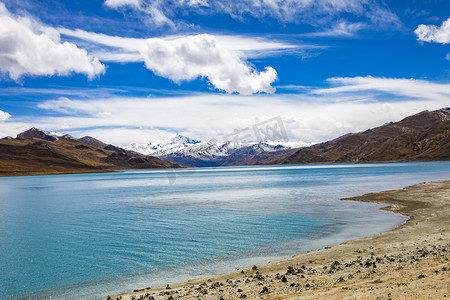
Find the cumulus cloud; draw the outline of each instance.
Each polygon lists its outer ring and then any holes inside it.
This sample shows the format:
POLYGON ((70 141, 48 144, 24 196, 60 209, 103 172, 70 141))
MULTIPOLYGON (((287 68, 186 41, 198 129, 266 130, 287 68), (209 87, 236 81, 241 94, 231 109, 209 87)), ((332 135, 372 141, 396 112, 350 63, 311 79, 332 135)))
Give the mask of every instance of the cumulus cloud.
MULTIPOLYGON (((60 33, 97 44, 107 46, 114 50, 102 48, 95 53, 104 61, 113 61, 124 62, 143 61, 146 67, 157 75, 167 78, 178 83, 204 77, 215 88, 230 93, 251 94, 261 92, 272 93, 276 90, 270 85, 277 79, 277 72, 269 66, 260 72, 248 63, 247 56, 254 57, 262 57, 264 53, 276 51, 296 51, 302 47, 280 42, 271 41, 261 38, 238 36, 226 36, 222 35, 216 36, 207 34, 183 36, 170 36, 162 38, 137 39, 112 36, 77 30, 60 29, 60 33)), ((303 46, 308 47, 314 48, 313 46, 303 46)))
MULTIPOLYGON (((283 24, 290 23, 305 23, 316 27, 320 27, 331 24, 337 20, 339 16, 343 16, 351 14, 358 17, 363 18, 372 24, 380 25, 399 26, 401 23, 397 16, 392 12, 380 1, 372 0, 292 0, 199 0, 180 0, 176 1, 156 0, 141 0, 139 5, 130 5, 130 7, 137 9, 149 15, 151 19, 155 19, 155 25, 163 25, 170 24, 172 27, 178 21, 182 22, 189 14, 205 15, 208 14, 226 14, 235 19, 242 21, 251 17, 266 22, 270 19, 283 24)), ((115 8, 114 2, 124 3, 122 5, 129 5, 132 0, 106 0, 105 4, 115 8)))
POLYGON ((86 50, 78 48, 75 44, 67 42, 61 42, 58 31, 50 27, 44 26, 29 18, 23 17, 16 17, 9 13, 4 4, 0 2, 0 71, 6 73, 14 80, 19 80, 22 76, 27 75, 49 76, 56 75, 66 76, 72 73, 79 73, 84 74, 91 79, 98 75, 103 73, 105 69, 104 65, 96 58, 88 55, 86 50))
POLYGON ((10 114, 1 110, 0 111, 0 121, 4 121, 9 119, 11 116, 10 114))
POLYGON ((259 72, 255 70, 245 62, 239 54, 220 46, 216 38, 211 35, 204 34, 179 38, 172 40, 167 40, 156 38, 148 39, 145 48, 141 50, 141 54, 148 69, 152 70, 157 75, 168 78, 176 82, 191 80, 201 77, 206 77, 215 88, 231 93, 236 92, 242 94, 251 94, 259 92, 273 93, 275 89, 270 85, 277 79, 277 73, 272 67, 266 67, 265 71, 259 72))
POLYGON ((450 16, 447 20, 442 23, 440 27, 433 25, 428 25, 420 24, 414 32, 416 35, 419 41, 440 43, 442 44, 446 44, 450 43, 450 16))

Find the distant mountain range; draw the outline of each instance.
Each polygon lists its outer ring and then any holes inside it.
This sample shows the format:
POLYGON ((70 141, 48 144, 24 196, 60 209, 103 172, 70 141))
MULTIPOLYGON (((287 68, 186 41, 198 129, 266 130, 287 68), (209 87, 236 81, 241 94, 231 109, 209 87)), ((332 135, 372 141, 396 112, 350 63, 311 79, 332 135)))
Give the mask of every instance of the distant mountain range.
POLYGON ((250 144, 244 144, 228 142, 229 143, 222 143, 199 141, 181 135, 177 135, 173 137, 159 142, 144 144, 132 144, 127 146, 126 149, 138 152, 142 154, 150 155, 158 157, 162 159, 186 164, 190 164, 198 167, 242 165, 251 164, 251 161, 258 155, 276 152, 279 155, 292 153, 291 148, 280 144, 266 142, 250 144))
POLYGON ((426 111, 408 117, 398 122, 388 124, 358 133, 350 133, 336 139, 307 147, 293 148, 284 145, 264 142, 253 144, 214 143, 195 140, 179 135, 161 142, 145 144, 130 144, 126 149, 158 157, 162 159, 201 167, 208 166, 262 165, 271 164, 336 163, 403 161, 450 160, 450 135, 448 130, 450 125, 450 107, 430 112, 426 111))
POLYGON ((186 165, 165 161, 155 157, 149 156, 104 143, 92 137, 87 136, 79 139, 74 138, 69 135, 57 136, 36 128, 31 129, 17 135, 16 138, 7 137, 0 140, 0 176, 15 175, 53 174, 68 173, 103 172, 116 170, 139 169, 168 168, 177 168, 184 167, 186 165))
POLYGON ((398 122, 388 124, 358 133, 350 133, 334 140, 304 148, 298 149, 294 152, 282 158, 274 159, 268 163, 273 164, 289 164, 322 163, 328 162, 333 163, 387 162, 402 161, 450 160, 450 108, 433 111, 425 111, 408 117, 398 122))
POLYGON ((398 122, 387 124, 358 133, 350 133, 333 140, 307 147, 292 149, 284 145, 265 142, 253 144, 218 143, 198 141, 179 135, 165 141, 143 145, 133 144, 123 148, 104 143, 92 137, 75 138, 69 135, 59 136, 34 128, 18 134, 16 138, 8 137, 0 140, 0 175, 58 174, 63 173, 102 172, 117 170, 161 168, 178 168, 192 165, 200 167, 209 166, 259 165, 272 164, 338 163, 450 160, 450 107, 430 112, 426 111, 408 117, 398 122))
POLYGON ((221 166, 244 165, 320 163, 331 162, 366 162, 444 160, 448 160, 450 155, 448 126, 450 121, 450 108, 430 112, 426 111, 408 117, 396 123, 391 123, 359 133, 350 133, 331 141, 307 147, 293 148, 278 144, 260 143, 250 145, 226 143, 222 144, 198 141, 179 135, 165 141, 143 145, 136 144, 128 145, 126 149, 155 156, 167 160, 198 166, 221 166))

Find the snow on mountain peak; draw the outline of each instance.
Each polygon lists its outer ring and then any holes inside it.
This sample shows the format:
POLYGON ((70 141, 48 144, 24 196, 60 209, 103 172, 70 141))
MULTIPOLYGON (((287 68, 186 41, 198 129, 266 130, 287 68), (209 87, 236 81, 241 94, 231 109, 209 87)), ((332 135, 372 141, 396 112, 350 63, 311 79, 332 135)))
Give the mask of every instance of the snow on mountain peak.
POLYGON ((145 144, 132 144, 126 147, 127 150, 132 150, 143 154, 155 156, 165 159, 176 161, 182 159, 186 159, 191 164, 195 164, 199 161, 207 162, 224 161, 227 157, 239 155, 255 155, 264 152, 274 152, 280 150, 287 150, 291 148, 279 143, 272 141, 249 144, 228 142, 226 143, 201 141, 192 139, 182 135, 178 134, 162 141, 145 144))
POLYGON ((196 144, 201 143, 201 141, 195 140, 179 134, 177 134, 177 135, 167 140, 169 142, 173 144, 185 145, 192 144, 196 144))
POLYGON ((176 134, 176 135, 167 139, 157 142, 151 142, 147 144, 131 144, 126 147, 127 150, 132 150, 146 155, 161 156, 177 152, 184 149, 194 145, 202 143, 202 142, 197 140, 191 139, 180 134, 176 134))

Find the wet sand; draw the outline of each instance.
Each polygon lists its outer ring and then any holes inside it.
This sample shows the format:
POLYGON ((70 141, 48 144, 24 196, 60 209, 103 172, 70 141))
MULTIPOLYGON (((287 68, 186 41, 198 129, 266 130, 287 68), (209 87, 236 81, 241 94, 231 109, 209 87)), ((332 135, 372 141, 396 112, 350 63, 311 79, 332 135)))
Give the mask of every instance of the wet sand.
POLYGON ((450 298, 450 181, 440 181, 419 184, 399 190, 368 194, 342 200, 373 202, 387 205, 384 209, 409 216, 410 220, 403 225, 391 231, 359 239, 349 241, 332 247, 327 247, 264 265, 240 269, 234 272, 195 279, 187 282, 171 286, 152 288, 143 288, 112 296, 106 299, 335 299, 439 299, 450 298))

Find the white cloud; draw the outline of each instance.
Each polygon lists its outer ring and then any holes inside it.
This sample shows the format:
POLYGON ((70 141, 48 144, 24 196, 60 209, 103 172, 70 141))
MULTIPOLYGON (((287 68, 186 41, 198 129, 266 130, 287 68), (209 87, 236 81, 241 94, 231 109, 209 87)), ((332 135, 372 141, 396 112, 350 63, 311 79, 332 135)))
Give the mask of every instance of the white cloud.
MULTIPOLYGON (((154 141, 154 133, 161 127, 168 135, 178 131, 191 137, 206 140, 215 139, 222 140, 223 135, 232 133, 236 129, 248 128, 257 123, 279 116, 281 117, 286 127, 288 136, 291 141, 317 142, 328 140, 350 132, 357 132, 392 121, 396 121, 411 114, 427 109, 437 109, 445 106, 447 102, 440 100, 365 103, 357 102, 316 102, 306 98, 292 96, 288 97, 267 96, 253 97, 225 95, 202 95, 190 97, 150 99, 128 98, 103 99, 90 101, 71 100, 71 102, 59 100, 46 103, 41 107, 51 111, 66 111, 66 116, 35 119, 35 125, 48 130, 58 130, 78 136, 90 134, 109 143, 124 145, 135 142, 142 143, 154 141), (102 111, 109 111, 110 115, 101 115, 102 111), (173 107, 182 107, 182 109, 173 109, 173 107)), ((164 133, 161 128, 160 136, 164 133)))
POLYGON ((18 80, 24 75, 33 75, 44 76, 61 75, 65 76, 73 73, 82 73, 92 78, 104 72, 104 65, 99 60, 88 55, 86 50, 78 48, 75 44, 66 42, 61 42, 59 34, 55 29, 48 27, 42 25, 29 18, 23 17, 16 17, 10 14, 3 3, 0 2, 0 71, 6 73, 14 80, 18 80))
MULTIPOLYGON (((107 6, 119 10, 125 7, 140 10, 146 13, 149 17, 144 18, 144 22, 150 27, 161 27, 166 26, 174 30, 177 26, 170 18, 169 19, 160 7, 166 6, 166 3, 158 0, 154 2, 154 0, 149 3, 145 1, 141 0, 107 0, 103 3, 107 6)), ((186 5, 191 6, 196 6, 201 5, 202 0, 191 0, 186 2, 186 5)))
POLYGON ((77 30, 60 29, 60 33, 73 37, 117 49, 113 51, 102 49, 95 53, 104 61, 117 61, 122 62, 143 61, 148 69, 158 75, 172 80, 177 83, 196 79, 200 77, 205 78, 217 89, 230 93, 251 94, 260 92, 271 93, 276 90, 270 85, 277 79, 277 73, 273 68, 267 67, 261 72, 254 69, 247 61, 247 55, 262 57, 266 52, 281 51, 294 51, 298 48, 315 46, 297 46, 290 44, 268 40, 256 37, 213 35, 206 34, 185 36, 171 36, 160 38, 141 39, 117 37, 77 30))
POLYGON ((380 6, 375 3, 370 3, 370 1, 366 1, 367 5, 371 7, 366 13, 372 23, 377 25, 383 28, 387 28, 391 30, 395 28, 399 28, 403 26, 397 15, 386 7, 380 6))
POLYGON ((170 28, 174 29, 177 27, 173 21, 168 17, 164 14, 162 10, 154 6, 150 6, 146 8, 145 7, 145 11, 149 16, 150 17, 145 20, 150 26, 155 27, 162 27, 166 25, 170 28))
POLYGON ((426 25, 422 24, 418 26, 414 33, 416 34, 419 41, 429 42, 433 42, 437 43, 446 44, 450 43, 450 17, 445 21, 444 21, 440 27, 433 25, 426 25))
MULTIPOLYGON (((92 48, 102 61, 128 62, 137 60, 137 56, 140 50, 146 47, 147 42, 154 40, 151 38, 145 39, 131 38, 116 36, 112 36, 80 30, 72 30, 60 27, 59 32, 64 35, 90 42, 92 48), (110 47, 116 50, 105 49, 103 48, 99 49, 95 47, 96 44, 110 47)), ((290 43, 258 36, 232 35, 213 34, 221 46, 231 51, 238 51, 244 54, 248 58, 257 58, 270 56, 274 53, 283 53, 285 52, 289 54, 297 52, 326 48, 321 46, 301 43, 290 43)), ((186 37, 181 35, 171 35, 159 38, 165 40, 170 41, 186 37)))
POLYGON ((159 38, 148 39, 145 49, 140 50, 148 69, 152 70, 157 75, 168 78, 176 82, 191 80, 201 77, 206 77, 215 88, 231 93, 236 92, 242 94, 251 94, 259 92, 273 93, 275 90, 271 85, 277 78, 277 72, 272 67, 266 67, 266 71, 260 72, 255 70, 245 62, 241 55, 237 52, 231 51, 224 47, 222 47, 215 37, 211 35, 203 34, 204 35, 189 36, 171 40, 157 39, 159 38))
POLYGON ((22 122, 16 120, 12 121, 11 120, 11 115, 7 112, 0 110, 0 139, 4 137, 9 136, 15 137, 17 133, 22 132, 32 127, 34 125, 31 123, 26 122, 28 121, 22 122))
POLYGON ((9 119, 11 116, 10 114, 1 110, 0 111, 0 121, 4 121, 9 119))
POLYGON ((315 89, 310 92, 313 94, 320 94, 324 95, 335 94, 347 94, 354 95, 358 93, 369 93, 378 92, 410 98, 421 99, 429 99, 450 100, 450 84, 444 83, 435 83, 424 80, 410 79, 374 77, 369 76, 365 77, 344 77, 328 79, 328 82, 338 86, 335 87, 319 89, 315 89))
MULTIPOLYGON (((362 131, 392 121, 397 121, 409 115, 425 110, 431 110, 448 107, 450 98, 450 83, 437 83, 424 80, 368 77, 356 77, 352 78, 333 78, 329 80, 331 87, 327 88, 301 87, 303 93, 291 94, 262 94, 250 96, 218 94, 197 94, 183 97, 177 96, 138 98, 119 97, 107 90, 98 92, 85 90, 73 91, 70 97, 41 102, 37 108, 43 111, 27 116, 16 116, 7 120, 7 115, 3 115, 4 121, 0 127, 0 137, 8 135, 12 136, 33 126, 46 130, 72 134, 77 137, 91 135, 106 142, 121 145, 132 143, 144 143, 162 139, 177 133, 181 133, 196 139, 209 140, 214 138, 220 141, 224 135, 232 133, 234 129, 245 129, 259 122, 280 116, 285 124, 290 141, 319 142, 335 138, 346 133, 362 131), (96 96, 85 97, 83 93, 96 96)), ((40 95, 51 95, 51 91, 44 90, 40 95)), ((39 94, 38 90, 32 89, 32 94, 39 94)))
MULTIPOLYGON (((305 23, 317 27, 322 27, 333 23, 341 16, 353 15, 364 19, 373 24, 380 26, 399 26, 401 23, 396 15, 392 12, 383 4, 375 0, 255 0, 183 0, 175 1, 153 0, 141 0, 140 4, 130 6, 148 14, 151 18, 160 19, 154 22, 154 25, 161 26, 168 24, 175 28, 177 23, 190 14, 226 14, 235 19, 242 20, 251 17, 267 22, 271 19, 283 24, 290 23, 305 23)), ((132 0, 108 0, 104 3, 118 2, 127 4, 132 0)))
POLYGON ((340 21, 336 23, 329 29, 322 31, 310 33, 300 35, 302 36, 319 37, 351 37, 355 36, 356 33, 362 29, 368 26, 367 24, 359 22, 355 23, 350 23, 346 21, 340 21))
POLYGON ((225 48, 232 51, 236 51, 244 53, 247 58, 257 58, 270 56, 274 53, 284 54, 285 53, 290 54, 303 51, 304 50, 312 50, 326 48, 321 46, 299 43, 290 43, 262 37, 254 36, 232 35, 214 35, 218 42, 225 48))
POLYGON ((140 5, 140 0, 106 0, 104 4, 112 8, 118 8, 124 6, 132 6, 139 7, 140 5))
POLYGON ((103 142, 113 144, 113 145, 124 146, 134 143, 139 143, 143 144, 148 143, 151 141, 158 141, 166 139, 174 135, 174 133, 154 128, 138 127, 126 128, 125 126, 120 128, 91 128, 87 129, 83 128, 79 130, 70 131, 71 135, 78 137, 86 136, 86 135, 98 138, 103 142))
MULTIPOLYGON (((63 95, 67 97, 90 98, 106 97, 108 95, 112 95, 125 92, 125 90, 118 88, 97 88, 93 89, 88 87, 84 88, 77 87, 57 88, 28 88, 21 86, 14 86, 12 87, 2 87, 0 90, 0 97, 5 96, 10 97, 11 95, 15 95, 15 97, 32 97, 37 98, 62 96, 63 95)), ((152 89, 148 89, 148 93, 152 91, 152 89)))
POLYGON ((446 59, 446 60, 450 61, 450 51, 448 54, 447 52, 446 59))
POLYGON ((55 130, 76 135, 91 134, 110 143, 122 145, 135 142, 140 143, 155 141, 155 132, 164 137, 178 132, 197 139, 209 140, 213 138, 221 140, 223 135, 232 133, 234 129, 245 129, 257 123, 279 116, 283 119, 290 141, 319 142, 331 139, 347 133, 362 131, 392 121, 397 121, 409 115, 425 110, 433 110, 448 106, 450 97, 448 84, 441 84, 420 80, 369 78, 360 78, 332 79, 336 87, 325 89, 313 89, 311 93, 288 95, 260 95, 252 96, 205 94, 181 97, 135 98, 100 98, 89 100, 73 100, 65 98, 45 102, 39 105, 41 109, 62 114, 56 117, 32 117, 33 124, 48 130, 55 130), (392 100, 391 94, 406 96, 406 99, 392 100), (380 94, 372 94, 373 90, 380 94), (424 90, 419 95, 418 90, 424 90))
POLYGON ((189 6, 200 6, 209 7, 208 1, 206 0, 185 0, 189 6))
POLYGON ((2 122, 2 126, 0 126, 0 138, 3 138, 9 136, 14 137, 19 133, 29 129, 35 125, 33 123, 25 122, 2 122))

